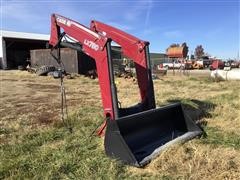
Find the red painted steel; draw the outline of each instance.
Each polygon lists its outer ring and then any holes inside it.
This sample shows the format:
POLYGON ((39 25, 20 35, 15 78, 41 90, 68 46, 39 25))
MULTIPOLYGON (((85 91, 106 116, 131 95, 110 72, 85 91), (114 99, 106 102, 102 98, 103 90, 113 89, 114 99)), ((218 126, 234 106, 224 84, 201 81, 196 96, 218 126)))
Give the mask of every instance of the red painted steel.
POLYGON ((123 53, 125 55, 129 58, 133 60, 135 63, 136 70, 139 88, 140 88, 140 91, 142 102, 146 101, 147 96, 148 84, 147 59, 146 61, 146 49, 145 49, 149 44, 149 42, 145 41, 144 41, 125 32, 121 30, 103 23, 98 21, 92 20, 90 26, 91 29, 99 34, 101 34, 107 37, 112 39, 115 42, 120 45, 123 53))
MULTIPOLYGON (((95 59, 96 63, 100 87, 101 91, 102 103, 104 110, 105 117, 110 117, 111 120, 114 120, 119 117, 118 115, 119 111, 115 95, 113 88, 110 65, 108 61, 110 56, 109 54, 110 52, 108 46, 111 39, 120 45, 124 54, 135 62, 136 71, 141 98, 142 101, 138 107, 143 109, 138 111, 136 107, 132 107, 133 111, 139 112, 140 111, 147 110, 155 108, 155 103, 153 85, 151 77, 151 72, 149 56, 149 50, 148 48, 149 42, 141 40, 129 34, 118 29, 97 21, 92 21, 91 24, 90 29, 72 20, 56 14, 53 14, 51 18, 51 34, 49 43, 53 46, 57 46, 61 33, 61 29, 63 29, 65 33, 73 38, 77 41, 82 45, 82 51, 94 59, 95 59)), ((106 121, 101 127, 97 133, 101 136, 106 125, 106 121)))
POLYGON ((55 14, 53 14, 51 18, 51 34, 49 44, 54 46, 58 43, 60 35, 60 28, 62 28, 66 34, 70 36, 79 42, 82 46, 82 51, 94 59, 95 59, 98 73, 98 77, 101 91, 102 103, 104 108, 104 112, 105 116, 110 116, 111 119, 115 119, 112 100, 110 82, 107 54, 106 44, 108 40, 106 37, 99 35, 88 28, 72 20, 62 16, 55 14))

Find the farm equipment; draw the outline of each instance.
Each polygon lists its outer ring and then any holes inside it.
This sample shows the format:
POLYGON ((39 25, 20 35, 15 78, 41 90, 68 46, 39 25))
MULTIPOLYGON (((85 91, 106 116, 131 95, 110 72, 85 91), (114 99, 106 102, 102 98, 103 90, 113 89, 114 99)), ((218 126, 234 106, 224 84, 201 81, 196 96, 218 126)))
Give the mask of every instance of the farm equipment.
POLYGON ((203 61, 193 61, 192 66, 193 69, 203 69, 204 68, 203 61))
MULTIPOLYGON (((202 134, 202 130, 184 113, 181 104, 177 103, 169 105, 156 109, 151 69, 149 55, 149 42, 143 41, 118 29, 96 21, 91 21, 91 29, 65 17, 53 13, 51 20, 51 34, 49 44, 53 46, 52 49, 58 49, 62 46, 72 48, 85 53, 94 59, 96 63, 97 71, 101 93, 103 109, 106 120, 98 132, 99 135, 103 135, 103 131, 106 126, 104 143, 106 154, 128 164, 140 167, 144 166, 160 153, 162 149, 174 143, 181 141, 186 141, 202 134), (123 108, 119 106, 116 87, 114 80, 113 64, 111 54, 111 42, 112 40, 121 45, 123 53, 134 61, 136 70, 137 81, 140 89, 141 102, 131 107, 123 108), (74 40, 75 42, 62 41, 64 38, 74 40), (60 29, 63 29, 62 34, 60 29)), ((60 62, 60 56, 56 56, 56 60, 60 62)))
POLYGON ((213 60, 211 65, 210 66, 210 70, 223 69, 224 69, 224 62, 220 60, 213 60))

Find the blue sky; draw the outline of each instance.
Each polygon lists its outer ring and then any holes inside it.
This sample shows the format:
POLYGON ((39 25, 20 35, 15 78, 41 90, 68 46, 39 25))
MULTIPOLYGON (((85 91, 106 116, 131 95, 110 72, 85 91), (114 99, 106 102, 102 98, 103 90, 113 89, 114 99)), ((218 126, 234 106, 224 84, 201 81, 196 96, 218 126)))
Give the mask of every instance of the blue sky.
POLYGON ((50 30, 50 14, 57 13, 77 21, 89 27, 90 20, 94 19, 115 26, 136 36, 142 39, 150 42, 150 52, 164 52, 169 45, 173 43, 179 43, 186 42, 193 53, 196 46, 201 44, 207 53, 220 58, 236 58, 239 49, 240 39, 240 4, 239 0, 156 0, 126 1, 102 0, 98 1, 94 0, 85 1, 75 0, 14 0, 1 0, 1 29, 26 32, 31 32, 49 34, 50 30))

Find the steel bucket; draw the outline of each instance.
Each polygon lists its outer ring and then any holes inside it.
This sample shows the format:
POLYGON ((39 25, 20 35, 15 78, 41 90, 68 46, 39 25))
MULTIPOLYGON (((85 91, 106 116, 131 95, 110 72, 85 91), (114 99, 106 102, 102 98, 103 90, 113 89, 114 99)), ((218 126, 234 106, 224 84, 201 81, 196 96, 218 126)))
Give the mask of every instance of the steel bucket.
POLYGON ((163 149, 172 144, 179 142, 183 142, 191 139, 202 134, 202 130, 187 116, 184 113, 182 107, 180 103, 177 103, 169 105, 163 107, 142 112, 130 115, 114 120, 107 120, 107 127, 105 135, 105 140, 104 144, 106 153, 109 156, 117 159, 127 164, 139 167, 146 165, 148 163, 160 153, 163 149))

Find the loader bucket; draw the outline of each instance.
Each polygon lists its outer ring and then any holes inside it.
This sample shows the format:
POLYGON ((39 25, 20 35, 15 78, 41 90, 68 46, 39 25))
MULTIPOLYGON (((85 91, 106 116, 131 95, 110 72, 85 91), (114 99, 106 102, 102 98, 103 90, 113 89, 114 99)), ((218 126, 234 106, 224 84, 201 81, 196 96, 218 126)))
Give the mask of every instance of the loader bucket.
POLYGON ((172 144, 179 142, 183 142, 191 139, 197 136, 202 134, 202 130, 187 116, 184 113, 182 107, 180 103, 177 103, 169 105, 156 109, 154 109, 130 115, 114 120, 107 120, 107 127, 105 135, 105 142, 104 142, 106 154, 111 157, 115 158, 122 161, 127 164, 139 167, 146 165, 148 163, 160 153, 163 149, 172 144))

